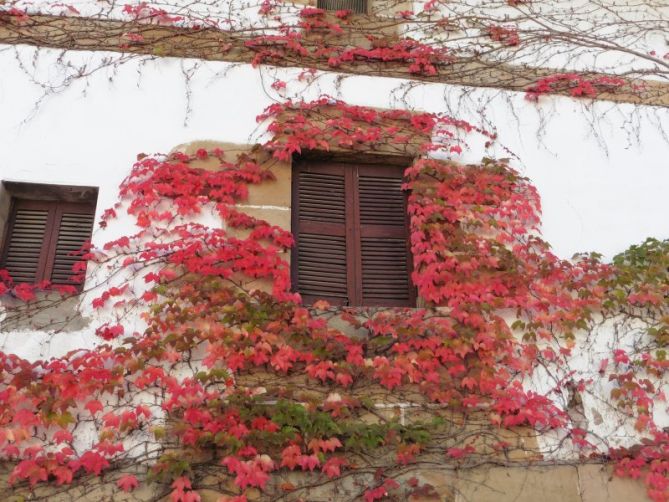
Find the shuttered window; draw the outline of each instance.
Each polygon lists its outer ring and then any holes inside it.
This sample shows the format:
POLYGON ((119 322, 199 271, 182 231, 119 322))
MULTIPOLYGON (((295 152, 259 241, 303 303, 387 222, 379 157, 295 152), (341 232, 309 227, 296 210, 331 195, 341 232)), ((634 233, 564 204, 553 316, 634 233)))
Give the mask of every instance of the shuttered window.
POLYGON ((367 0, 318 0, 317 7, 322 9, 335 11, 342 10, 349 10, 355 13, 367 13, 367 0))
POLYGON ((401 190, 403 169, 397 166, 357 165, 338 163, 297 163, 293 179, 293 231, 296 241, 296 248, 293 256, 293 283, 307 304, 319 299, 325 299, 334 305, 367 306, 413 306, 415 302, 414 289, 410 282, 411 257, 409 252, 408 221, 406 206, 406 194, 401 190))
POLYGON ((6 268, 16 283, 33 283, 48 280, 55 284, 77 284, 70 278, 74 275, 71 267, 81 259, 80 249, 91 238, 94 222, 95 204, 55 201, 38 201, 15 198, 12 202, 12 206, 8 228, 0 260, 0 268, 6 268))

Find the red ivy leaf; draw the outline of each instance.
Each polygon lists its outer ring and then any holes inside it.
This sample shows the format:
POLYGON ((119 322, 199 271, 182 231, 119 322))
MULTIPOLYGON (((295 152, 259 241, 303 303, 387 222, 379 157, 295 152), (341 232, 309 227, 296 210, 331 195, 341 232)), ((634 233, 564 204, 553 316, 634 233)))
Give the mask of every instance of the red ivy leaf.
POLYGON ((133 490, 139 486, 139 482, 135 475, 130 474, 126 474, 117 480, 116 484, 121 490, 125 492, 129 492, 133 490))
POLYGON ((87 402, 84 408, 88 410, 91 414, 91 415, 95 415, 98 412, 103 410, 103 405, 97 400, 92 400, 88 402, 87 402))

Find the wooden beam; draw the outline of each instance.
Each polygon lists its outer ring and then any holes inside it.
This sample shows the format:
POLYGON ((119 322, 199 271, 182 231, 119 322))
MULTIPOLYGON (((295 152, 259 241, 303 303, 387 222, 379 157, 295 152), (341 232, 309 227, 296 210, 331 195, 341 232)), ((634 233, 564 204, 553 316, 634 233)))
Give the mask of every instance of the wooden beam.
MULTIPOLYGON (((167 57, 192 58, 215 61, 251 63, 258 52, 244 45, 249 39, 234 33, 211 28, 189 29, 130 21, 107 20, 79 17, 32 15, 23 18, 0 13, 0 44, 27 45, 69 50, 106 51, 167 57)), ((561 72, 555 69, 532 67, 474 59, 439 65, 435 76, 411 74, 405 64, 394 62, 357 61, 342 64, 333 69, 323 58, 286 54, 265 62, 278 67, 303 67, 349 74, 401 78, 410 80, 523 92, 528 87, 540 79, 561 72)), ((601 92, 593 99, 665 107, 669 106, 669 83, 655 81, 626 79, 626 85, 611 92, 601 92)), ((373 24, 373 29, 384 31, 384 20, 366 21, 373 24)), ((579 74, 587 78, 596 78, 606 75, 590 72, 579 74)), ((568 89, 563 89, 554 93, 568 95, 568 89)), ((355 30, 360 31, 362 25, 356 25, 355 30)))

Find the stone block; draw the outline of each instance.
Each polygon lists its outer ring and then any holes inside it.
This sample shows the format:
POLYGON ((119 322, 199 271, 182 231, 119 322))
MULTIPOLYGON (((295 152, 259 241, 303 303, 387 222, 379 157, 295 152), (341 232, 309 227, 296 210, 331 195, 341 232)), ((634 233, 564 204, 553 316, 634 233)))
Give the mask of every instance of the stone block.
POLYGON ((291 204, 291 195, 292 191, 291 182, 292 178, 291 163, 279 161, 275 159, 268 159, 260 164, 270 170, 275 175, 275 180, 267 181, 257 185, 249 185, 248 198, 246 203, 250 205, 275 206, 290 208, 291 204))
MULTIPOLYGON (((289 208, 254 206, 246 204, 237 204, 237 209, 252 217, 265 221, 271 225, 277 226, 285 230, 290 231, 291 229, 291 214, 289 208)), ((238 236, 243 236, 249 232, 245 231, 231 230, 231 232, 236 232, 238 236)))
POLYGON ((614 477, 611 466, 596 464, 580 465, 578 468, 580 493, 582 498, 582 502, 643 502, 650 501, 647 495, 643 482, 626 478, 614 477))
MULTIPOLYGON (((578 484, 578 470, 572 466, 556 466, 552 467, 493 467, 462 471, 458 474, 456 502, 474 500, 481 502, 535 502, 539 499, 543 502, 582 502, 578 484)), ((431 484, 439 483, 438 475, 431 484)))
MULTIPOLYGON (((193 155, 200 149, 211 151, 217 148, 225 151, 224 160, 228 162, 235 162, 240 154, 248 154, 253 158, 264 168, 272 172, 276 179, 272 181, 267 181, 258 185, 249 185, 248 199, 244 203, 251 205, 276 206, 289 208, 291 204, 291 163, 277 160, 272 157, 255 145, 220 142, 212 140, 198 140, 175 147, 171 152, 180 152, 189 155, 193 155)), ((220 168, 220 162, 218 158, 213 157, 206 160, 196 160, 190 163, 192 167, 208 170, 216 170, 220 168)))
MULTIPOLYGON (((187 143, 181 144, 173 148, 170 153, 180 152, 189 155, 193 155, 200 149, 211 151, 217 148, 225 152, 223 159, 229 162, 234 162, 239 154, 250 152, 252 145, 239 144, 215 141, 216 140, 198 140, 187 143)), ((220 159, 213 157, 206 160, 196 160, 190 163, 191 167, 209 170, 217 170, 220 165, 220 159)))

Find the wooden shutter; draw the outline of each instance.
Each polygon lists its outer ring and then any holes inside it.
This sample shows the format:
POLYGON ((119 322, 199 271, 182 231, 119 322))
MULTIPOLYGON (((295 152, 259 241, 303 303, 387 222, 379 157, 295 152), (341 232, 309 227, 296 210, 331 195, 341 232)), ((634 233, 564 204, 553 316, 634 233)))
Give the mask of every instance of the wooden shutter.
POLYGON ((414 290, 410 282, 410 260, 407 225, 406 197, 401 189, 403 168, 392 166, 361 166, 338 163, 301 163, 295 169, 293 187, 293 231, 296 241, 293 263, 293 283, 307 304, 322 297, 334 305, 369 306, 412 306, 415 302, 414 290))
POLYGON ((293 282, 307 304, 319 298, 328 300, 334 305, 346 305, 350 304, 348 277, 350 276, 347 256, 352 250, 347 247, 347 207, 350 213, 350 207, 346 203, 346 178, 351 176, 339 165, 313 165, 305 164, 298 167, 295 172, 293 187, 293 226, 296 243, 295 255, 297 265, 293 267, 293 282))
POLYGON ((415 301, 410 280, 411 258, 409 250, 408 220, 405 194, 401 188, 404 168, 393 166, 361 166, 357 169, 358 217, 358 231, 360 242, 360 258, 358 262, 360 282, 359 286, 361 305, 412 306, 415 301))
POLYGON ((10 222, 0 266, 7 269, 16 282, 33 283, 48 280, 55 284, 74 284, 69 278, 73 275, 72 268, 74 263, 81 260, 80 255, 74 255, 91 237, 94 220, 95 205, 88 203, 74 203, 55 201, 34 201, 22 199, 13 199, 10 222))
POLYGON ((367 0, 318 0, 317 7, 322 9, 335 11, 340 10, 349 10, 355 13, 367 13, 367 0))
POLYGON ((57 208, 55 217, 58 227, 52 238, 53 258, 48 263, 52 267, 44 272, 54 284, 74 284, 70 279, 73 275, 72 268, 75 263, 82 260, 80 251, 86 242, 90 240, 94 224, 94 207, 84 204, 61 204, 57 208))
POLYGON ((14 281, 21 283, 33 283, 42 280, 46 254, 45 244, 48 240, 48 231, 50 227, 50 207, 48 203, 35 201, 14 200, 9 222, 9 227, 4 250, 1 268, 7 269, 14 281))

